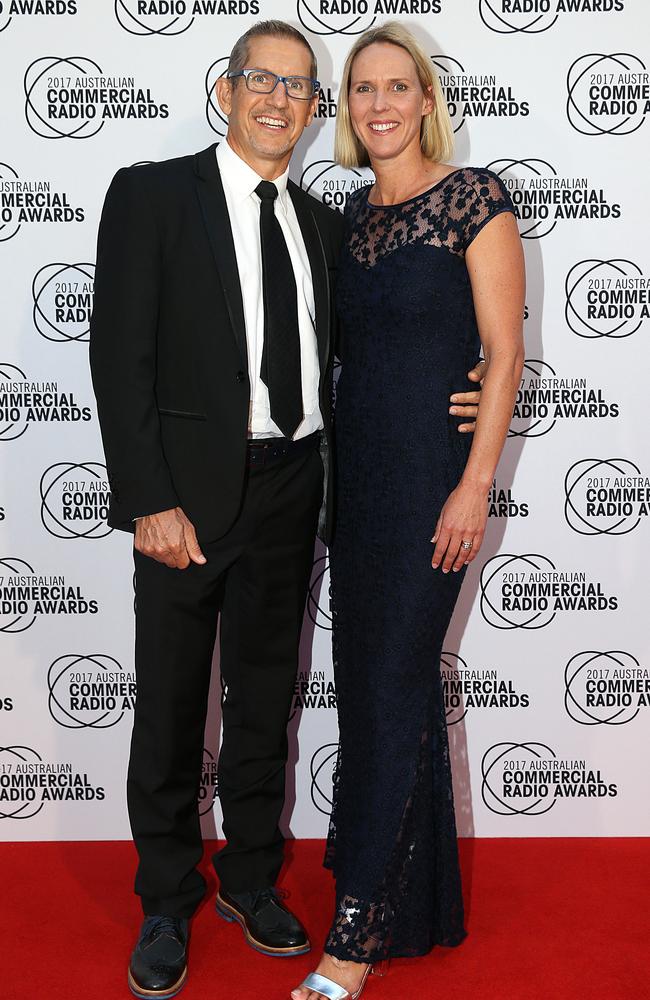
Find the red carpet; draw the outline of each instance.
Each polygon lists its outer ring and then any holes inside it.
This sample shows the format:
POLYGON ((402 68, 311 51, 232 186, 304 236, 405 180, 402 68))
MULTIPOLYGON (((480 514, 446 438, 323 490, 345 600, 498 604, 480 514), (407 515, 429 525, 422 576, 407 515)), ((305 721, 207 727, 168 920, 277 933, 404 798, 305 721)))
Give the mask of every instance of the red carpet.
MULTIPOLYGON (((362 1000, 456 1000, 643 1000, 650 997, 650 909, 648 905, 650 841, 646 839, 500 840, 464 840, 461 845, 469 936, 457 950, 438 949, 425 959, 394 961, 387 978, 369 980, 362 1000)), ((130 891, 134 865, 134 849, 126 843, 0 844, 2 959, 0 994, 1 1000, 127 1000, 126 963, 140 920, 139 906, 130 891)), ((313 840, 289 844, 289 862, 282 877, 291 905, 308 926, 314 945, 313 955, 285 961, 261 957, 246 946, 240 930, 216 917, 213 910, 214 878, 208 873, 212 894, 194 921, 190 957, 190 979, 182 994, 183 1000, 288 1000, 290 989, 312 968, 328 924, 332 898, 332 877, 320 867, 322 844, 313 840)))

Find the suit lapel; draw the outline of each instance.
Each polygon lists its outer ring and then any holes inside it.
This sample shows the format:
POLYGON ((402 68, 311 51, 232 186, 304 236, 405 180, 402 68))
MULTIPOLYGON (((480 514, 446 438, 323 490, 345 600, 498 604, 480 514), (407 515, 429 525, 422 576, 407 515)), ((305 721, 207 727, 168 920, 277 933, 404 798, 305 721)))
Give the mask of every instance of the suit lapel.
POLYGON ((246 336, 242 294, 230 221, 221 179, 216 158, 216 143, 195 155, 195 185, 205 227, 225 296, 232 328, 241 354, 243 365, 247 369, 247 353, 246 336))
POLYGON ((330 303, 328 267, 322 240, 312 212, 302 190, 290 181, 288 187, 296 213, 305 245, 310 265, 314 296, 316 333, 321 375, 326 371, 330 338, 330 303))

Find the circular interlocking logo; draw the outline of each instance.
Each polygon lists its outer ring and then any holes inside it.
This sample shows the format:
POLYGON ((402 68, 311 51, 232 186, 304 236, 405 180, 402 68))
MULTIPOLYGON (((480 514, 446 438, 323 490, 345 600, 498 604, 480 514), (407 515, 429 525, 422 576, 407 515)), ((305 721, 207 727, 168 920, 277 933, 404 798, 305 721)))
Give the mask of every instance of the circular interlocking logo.
POLYGON ((39 788, 18 788, 12 780, 16 767, 25 765, 29 766, 42 762, 40 755, 34 749, 24 746, 0 747, 0 789, 4 790, 6 794, 3 798, 3 803, 0 809, 0 819, 27 819, 33 817, 43 808, 44 802, 42 795, 38 795, 39 788))
POLYGON ((459 61, 446 55, 439 54, 430 56, 439 75, 442 88, 445 95, 448 109, 454 133, 458 133, 465 123, 465 116, 464 112, 465 102, 451 100, 447 85, 448 78, 460 75, 465 75, 465 69, 459 61))
POLYGON ((336 34, 350 35, 357 35, 361 34, 375 23, 376 17, 372 9, 372 3, 367 0, 347 0, 343 4, 331 0, 297 0, 297 15, 304 28, 312 34, 324 36, 336 34))
POLYGON ((648 314, 648 307, 645 302, 645 280, 641 268, 631 261, 624 259, 586 259, 575 264, 568 272, 565 283, 565 315, 568 326, 576 335, 588 339, 606 338, 619 339, 635 334, 648 314))
POLYGON ((338 751, 338 744, 330 743, 322 746, 316 750, 312 757, 310 765, 311 785, 311 800, 318 811, 330 816, 333 804, 333 793, 334 775, 338 751))
POLYGON ((637 130, 644 122, 647 110, 647 98, 648 74, 643 61, 631 53, 588 53, 573 61, 567 73, 567 100, 566 109, 569 122, 575 130, 586 136, 605 135, 627 135, 637 130))
POLYGON ((107 481, 106 466, 97 462, 81 463, 58 462, 51 465, 43 474, 40 481, 41 511, 41 521, 48 532, 58 538, 67 539, 76 538, 95 539, 104 537, 113 531, 107 524, 110 492, 107 481))
POLYGON ((203 753, 202 766, 198 797, 198 811, 200 816, 205 815, 213 809, 218 793, 217 762, 213 754, 204 746, 203 753))
POLYGON ((33 318, 37 330, 44 338, 54 342, 85 342, 89 341, 90 321, 93 305, 95 265, 91 263, 67 263, 58 262, 44 265, 36 274, 32 282, 33 318))
POLYGON ((505 816, 516 815, 540 815, 549 811, 555 803, 555 797, 548 801, 548 786, 530 786, 532 801, 528 801, 520 807, 511 800, 506 801, 505 790, 509 783, 505 776, 515 770, 519 771, 542 760, 550 760, 556 758, 555 752, 545 744, 533 742, 516 743, 512 742, 504 742, 493 745, 485 753, 481 761, 482 784, 482 799, 487 808, 494 813, 505 816))
POLYGON ((332 160, 318 160, 308 165, 303 172, 300 181, 301 188, 307 193, 319 198, 323 203, 336 210, 343 211, 348 199, 353 192, 372 183, 374 175, 366 168, 360 170, 355 168, 347 169, 342 167, 332 160))
POLYGON ((139 0, 115 0, 114 7, 118 23, 129 33, 140 36, 157 35, 178 35, 188 30, 195 21, 191 9, 192 4, 181 0, 155 0, 144 3, 139 0))
MULTIPOLYGON (((11 401, 11 388, 9 387, 0 389, 1 394, 7 393, 7 405, 3 405, 0 409, 0 440, 5 441, 15 440, 24 434, 29 425, 27 409, 22 406, 14 406, 11 401)), ((0 381, 8 383, 25 382, 27 378, 24 372, 16 366, 5 363, 0 363, 0 381)))
POLYGON ((598 651, 588 650, 577 654, 568 661, 565 670, 565 709, 572 719, 582 725, 621 725, 632 721, 639 713, 641 704, 649 705, 650 681, 648 671, 644 671, 635 657, 624 651, 598 651))
POLYGON ((21 585, 8 578, 19 579, 26 576, 34 577, 35 571, 26 561, 13 557, 0 558, 0 632, 15 633, 26 631, 35 622, 34 602, 26 596, 21 594, 21 585))
POLYGON ((66 654, 56 659, 48 668, 47 681, 49 691, 48 708, 51 716, 58 725, 70 729, 106 729, 118 724, 124 716, 126 710, 134 708, 135 682, 128 678, 119 662, 112 657, 104 654, 66 654))
POLYGON ((214 132, 221 137, 225 137, 228 127, 228 119, 222 112, 217 99, 215 85, 217 80, 225 76, 228 68, 229 56, 219 58, 212 63, 206 72, 204 84, 206 101, 205 110, 207 123, 214 132))
POLYGON ((515 404, 513 416, 507 437, 540 437, 550 432, 556 423, 553 407, 538 398, 540 379, 557 376, 555 370, 547 363, 537 360, 527 360, 524 364, 520 386, 515 404))
POLYGON ((331 590, 329 560, 328 556, 323 556, 316 559, 314 563, 307 602, 307 609, 310 620, 318 627, 327 630, 331 630, 333 618, 331 604, 331 590))
POLYGON ((564 513, 567 523, 577 533, 588 536, 601 535, 621 535, 629 533, 637 527, 642 517, 648 516, 650 501, 650 484, 637 465, 629 460, 617 458, 601 459, 591 458, 577 461, 568 470, 564 481, 565 499, 564 513))
POLYGON ((94 77, 103 75, 100 66, 92 59, 80 56, 59 57, 47 56, 36 59, 28 66, 24 76, 25 112, 27 124, 39 137, 56 139, 61 138, 88 139, 95 135, 103 128, 104 120, 97 118, 97 108, 95 104, 86 102, 70 104, 71 117, 55 117, 49 114, 52 93, 75 86, 78 77, 94 77))
POLYGON ((555 168, 548 162, 538 158, 519 159, 503 158, 491 162, 486 166, 502 178, 507 187, 515 208, 521 237, 527 239, 539 239, 551 233, 557 224, 557 219, 550 205, 538 196, 543 192, 541 184, 558 176, 555 168))
POLYGON ((535 593, 536 585, 530 586, 530 575, 555 573, 555 566, 547 557, 537 554, 516 555, 512 554, 500 554, 488 560, 482 568, 480 582, 481 592, 480 609, 485 622, 498 629, 537 629, 547 626, 556 617, 549 601, 538 599, 535 593))
MULTIPOLYGON (((447 695, 446 700, 446 717, 447 725, 453 725, 462 721, 467 714, 468 709, 463 702, 463 698, 461 693, 450 690, 447 695)), ((440 664, 442 668, 446 668, 456 680, 459 676, 459 670, 468 670, 467 664, 459 655, 442 651, 441 655, 440 664)))
MULTIPOLYGON (((6 204, 4 197, 0 201, 0 242, 7 241, 17 234, 21 226, 12 207, 6 204)), ((5 182, 13 182, 19 180, 19 176, 15 170, 8 164, 0 162, 0 186, 5 182)))
POLYGON ((550 29, 558 19, 555 0, 525 0, 519 3, 514 3, 510 0, 479 0, 479 14, 484 25, 495 33, 506 34, 526 33, 533 34, 541 33, 550 29))

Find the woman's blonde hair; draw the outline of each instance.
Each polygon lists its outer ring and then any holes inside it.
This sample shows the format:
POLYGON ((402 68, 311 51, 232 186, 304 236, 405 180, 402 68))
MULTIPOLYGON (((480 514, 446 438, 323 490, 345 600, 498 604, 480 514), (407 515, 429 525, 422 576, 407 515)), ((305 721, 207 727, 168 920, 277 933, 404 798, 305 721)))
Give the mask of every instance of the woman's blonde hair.
POLYGON ((438 162, 449 160, 452 156, 454 145, 452 124, 436 70, 431 59, 411 32, 399 22, 393 21, 368 30, 357 39, 347 57, 344 67, 339 96, 335 137, 335 160, 345 168, 368 166, 370 162, 367 151, 353 130, 350 114, 348 97, 350 87, 352 66, 356 57, 362 50, 375 43, 389 43, 403 48, 411 57, 415 64, 419 81, 425 94, 430 87, 435 104, 433 110, 422 118, 420 133, 421 150, 426 158, 438 162))

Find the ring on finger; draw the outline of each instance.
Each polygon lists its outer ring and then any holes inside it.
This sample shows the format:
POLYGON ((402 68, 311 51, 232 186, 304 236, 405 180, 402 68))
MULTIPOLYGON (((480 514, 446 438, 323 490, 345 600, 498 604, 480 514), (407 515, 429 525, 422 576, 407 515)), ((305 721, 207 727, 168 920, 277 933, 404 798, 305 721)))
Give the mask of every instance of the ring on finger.
POLYGON ((461 543, 461 549, 468 551, 472 548, 473 544, 474 543, 470 540, 463 540, 461 543))

